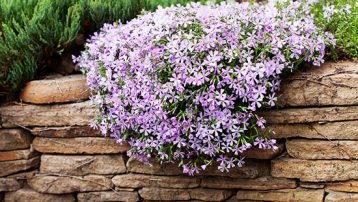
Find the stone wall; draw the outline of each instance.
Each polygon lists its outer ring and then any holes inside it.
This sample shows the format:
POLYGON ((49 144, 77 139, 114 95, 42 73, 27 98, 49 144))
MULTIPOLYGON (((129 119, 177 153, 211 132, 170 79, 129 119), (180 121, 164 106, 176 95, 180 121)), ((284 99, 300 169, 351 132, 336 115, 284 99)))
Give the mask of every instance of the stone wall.
POLYGON ((294 75, 284 82, 280 101, 284 107, 261 112, 276 132, 276 137, 279 141, 279 149, 275 151, 250 150, 246 155, 248 159, 244 167, 232 170, 228 173, 221 173, 213 167, 196 177, 183 176, 181 170, 174 165, 160 165, 156 163, 149 167, 125 155, 128 145, 117 145, 114 140, 102 137, 98 132, 88 127, 88 123, 97 111, 87 100, 88 93, 83 76, 74 76, 30 82, 20 97, 23 102, 8 103, 0 107, 1 118, 0 139, 0 201, 80 201, 160 201, 164 200, 187 201, 321 201, 329 202, 347 201, 358 201, 358 62, 347 62, 328 63, 319 68, 310 68, 306 71, 294 75))

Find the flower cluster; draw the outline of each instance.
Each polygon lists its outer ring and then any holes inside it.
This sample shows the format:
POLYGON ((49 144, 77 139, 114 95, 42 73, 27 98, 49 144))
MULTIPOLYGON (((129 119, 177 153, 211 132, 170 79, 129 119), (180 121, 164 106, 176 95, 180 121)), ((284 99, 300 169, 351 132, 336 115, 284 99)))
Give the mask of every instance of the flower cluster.
POLYGON ((86 46, 86 50, 76 59, 87 75, 87 82, 93 92, 92 99, 100 109, 101 113, 94 123, 104 134, 117 139, 118 143, 127 142, 132 146, 128 154, 146 162, 152 157, 164 162, 178 162, 184 173, 192 175, 215 163, 220 171, 227 171, 231 168, 243 166, 243 152, 253 147, 264 149, 276 149, 275 140, 271 139, 271 131, 265 128, 265 120, 255 114, 256 110, 264 106, 275 106, 282 72, 293 68, 304 61, 319 65, 323 62, 326 45, 333 43, 332 36, 316 27, 309 11, 309 5, 291 1, 284 4, 235 4, 203 5, 194 3, 183 6, 160 8, 155 13, 147 13, 123 25, 119 24, 105 25, 100 33, 95 34, 86 46))

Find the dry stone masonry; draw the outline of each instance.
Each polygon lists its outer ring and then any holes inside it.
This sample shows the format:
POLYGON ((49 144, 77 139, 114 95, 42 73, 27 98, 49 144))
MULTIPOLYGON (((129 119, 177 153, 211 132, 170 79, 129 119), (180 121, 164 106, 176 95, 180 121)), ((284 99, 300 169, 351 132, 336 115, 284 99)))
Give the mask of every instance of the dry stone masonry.
POLYGON ((99 132, 89 127, 88 123, 97 112, 88 99, 89 93, 83 76, 75 75, 30 82, 21 93, 21 102, 9 103, 0 106, 0 201, 10 202, 15 201, 58 202, 77 201, 81 202, 114 201, 263 201, 338 202, 358 202, 358 64, 355 60, 332 63, 328 63, 319 68, 312 67, 287 79, 283 83, 282 95, 280 101, 282 108, 262 111, 261 115, 267 119, 269 126, 275 130, 279 142, 277 151, 250 150, 244 155, 248 157, 244 167, 234 169, 227 173, 222 173, 213 167, 194 177, 184 176, 179 168, 174 164, 160 164, 153 162, 151 167, 147 166, 135 159, 126 157, 125 153, 129 149, 129 145, 118 145, 113 139, 102 137, 99 132))

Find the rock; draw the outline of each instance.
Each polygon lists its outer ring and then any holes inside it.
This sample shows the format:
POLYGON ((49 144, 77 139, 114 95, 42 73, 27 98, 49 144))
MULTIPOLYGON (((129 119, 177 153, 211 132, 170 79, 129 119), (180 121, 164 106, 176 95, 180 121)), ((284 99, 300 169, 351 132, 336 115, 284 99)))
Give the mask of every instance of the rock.
POLYGON ((47 153, 70 154, 102 154, 121 153, 126 152, 131 147, 127 144, 121 145, 117 143, 115 139, 111 138, 97 137, 89 137, 67 138, 48 138, 36 137, 32 144, 34 149, 42 153, 47 153))
POLYGON ((199 188, 195 189, 176 189, 154 188, 144 188, 139 190, 139 193, 141 197, 145 200, 156 200, 160 201, 179 200, 191 200, 214 201, 222 201, 230 197, 231 196, 231 192, 222 190, 208 189, 199 188))
POLYGON ((10 202, 17 201, 22 202, 20 201, 33 202, 72 202, 76 201, 73 195, 68 194, 62 195, 42 194, 28 188, 24 188, 13 192, 7 192, 5 195, 5 202, 10 202))
POLYGON ((274 124, 297 123, 323 122, 343 121, 356 120, 358 119, 358 106, 348 106, 346 107, 333 107, 311 108, 296 108, 280 109, 268 110, 260 112, 259 115, 265 118, 269 124, 274 124))
POLYGON ((258 147, 254 147, 247 150, 243 153, 243 156, 247 157, 245 158, 258 159, 264 159, 268 160, 272 159, 282 153, 284 149, 284 144, 280 144, 280 143, 276 146, 279 147, 275 150, 269 149, 259 149, 258 147))
POLYGON ((169 176, 171 177, 165 176, 142 175, 138 174, 127 174, 125 175, 118 175, 112 178, 112 180, 113 184, 117 187, 128 188, 135 188, 152 187, 175 188, 192 188, 199 187, 200 183, 200 179, 191 177, 185 177, 179 176, 181 177, 169 176))
POLYGON ((83 102, 66 104, 46 105, 36 105, 17 103, 6 105, 1 106, 0 110, 2 114, 2 127, 7 128, 16 127, 19 125, 27 127, 30 126, 69 126, 88 125, 97 113, 98 110, 91 104, 91 101, 87 101, 83 102))
POLYGON ((32 137, 27 131, 20 129, 0 129, 0 151, 16 150, 21 149, 26 149, 30 147, 31 142, 33 138, 32 137))
POLYGON ((38 153, 37 152, 32 150, 33 149, 25 149, 27 150, 22 150, 4 151, 0 151, 0 161, 9 161, 16 160, 29 159, 34 157, 38 155, 38 153))
POLYGON ((108 192, 96 192, 78 193, 77 196, 78 202, 94 202, 115 201, 132 202, 139 201, 139 197, 137 192, 119 191, 115 192, 111 191, 106 191, 108 192))
POLYGON ((325 199, 325 202, 357 202, 358 200, 358 193, 352 193, 334 192, 329 192, 325 199))
POLYGON ((358 89, 356 84, 358 83, 358 76, 356 72, 358 68, 358 62, 345 61, 343 62, 329 62, 324 64, 319 68, 312 66, 306 71, 291 76, 283 82, 279 102, 286 106, 311 106, 354 105, 358 103, 357 96, 358 98, 358 89))
POLYGON ((7 176, 8 178, 21 179, 26 179, 34 177, 37 173, 38 174, 39 171, 37 170, 33 170, 29 171, 26 171, 14 174, 7 176))
POLYGON ((0 177, 6 176, 12 174, 22 171, 24 171, 35 167, 39 165, 40 159, 39 157, 35 157, 27 160, 22 160, 6 161, 0 162, 0 177))
POLYGON ((72 75, 51 79, 36 80, 28 82, 24 88, 20 95, 21 100, 28 103, 39 104, 61 103, 68 102, 74 102, 88 99, 90 95, 90 91, 86 83, 86 77, 80 74, 78 75, 72 75))
POLYGON ((62 138, 83 137, 101 137, 100 131, 94 129, 89 126, 66 126, 64 127, 36 127, 31 130, 32 134, 36 136, 44 137, 57 138, 62 138))
POLYGON ((317 123, 295 124, 270 124, 269 127, 273 129, 276 133, 273 138, 280 138, 301 137, 313 139, 328 139, 335 140, 333 139, 348 140, 358 140, 358 121, 344 121, 342 122, 335 122, 317 123))
POLYGON ((4 192, 15 191, 19 189, 21 189, 22 185, 22 183, 17 180, 13 178, 0 178, 0 192, 4 192))
POLYGON ((40 173, 53 173, 71 175, 79 175, 81 176, 91 174, 104 174, 102 175, 111 174, 116 174, 125 173, 126 169, 124 161, 122 155, 70 155, 51 155, 43 154, 41 160, 40 173))
POLYGON ((220 189, 243 189, 264 190, 279 189, 290 188, 294 188, 298 187, 296 181, 292 180, 276 178, 271 178, 273 177, 265 176, 267 177, 263 177, 255 179, 246 179, 224 178, 203 178, 201 182, 201 187, 220 189))
POLYGON ((61 194, 79 192, 99 191, 103 191, 110 190, 113 186, 113 185, 110 179, 104 176, 96 175, 89 175, 81 177, 77 176, 67 176, 69 175, 61 176, 57 176, 43 175, 39 174, 33 178, 27 180, 30 187, 37 191, 41 193, 57 194, 61 194))
POLYGON ((302 159, 358 159, 358 141, 340 141, 318 140, 295 139, 286 141, 286 147, 289 155, 295 158, 302 159))
MULTIPOLYGON (((230 172, 220 172, 215 165, 209 167, 205 170, 198 174, 204 176, 223 176, 239 178, 255 178, 263 176, 269 175, 270 169, 270 165, 265 161, 255 161, 247 159, 244 167, 231 169, 230 172)), ((183 173, 181 168, 179 168, 177 163, 169 164, 165 164, 161 165, 161 164, 153 160, 150 162, 152 166, 147 165, 131 157, 127 163, 127 171, 134 173, 148 174, 163 175, 182 175, 183 173)))
POLYGON ((303 182, 299 182, 299 187, 311 189, 321 189, 325 187, 325 185, 320 183, 303 182))
POLYGON ((358 160, 305 160, 295 159, 284 157, 272 161, 271 174, 273 177, 294 178, 298 178, 303 181, 313 182, 332 181, 341 181, 353 179, 358 179, 358 160))
POLYGON ((324 194, 324 190, 323 189, 317 190, 301 189, 297 188, 299 189, 283 189, 279 190, 261 191, 253 191, 239 190, 237 193, 236 198, 239 200, 246 200, 265 201, 286 202, 288 201, 293 202, 304 202, 323 201, 324 194))
POLYGON ((332 191, 331 190, 335 191, 350 192, 354 192, 358 193, 358 181, 356 180, 349 180, 351 181, 340 182, 330 183, 326 184, 326 190, 332 191))

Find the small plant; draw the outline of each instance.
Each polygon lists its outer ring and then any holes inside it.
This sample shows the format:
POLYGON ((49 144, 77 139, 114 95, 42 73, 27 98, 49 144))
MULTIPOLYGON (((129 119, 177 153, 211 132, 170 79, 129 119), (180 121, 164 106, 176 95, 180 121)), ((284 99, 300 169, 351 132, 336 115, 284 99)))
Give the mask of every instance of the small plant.
POLYGON ((159 9, 153 13, 148 13, 123 25, 118 23, 105 25, 100 32, 93 36, 80 57, 76 59, 87 75, 87 81, 93 93, 92 99, 100 109, 101 113, 92 125, 99 128, 103 134, 116 138, 119 143, 127 142, 132 146, 128 154, 146 162, 151 158, 155 158, 162 162, 178 162, 184 173, 192 175, 217 162, 219 171, 226 171, 235 167, 240 167, 244 164, 242 153, 252 147, 263 149, 276 149, 275 140, 271 139, 271 131, 265 127, 265 120, 254 113, 262 107, 275 106, 277 91, 280 85, 280 76, 283 71, 291 70, 303 62, 312 62, 315 66, 324 62, 325 46, 334 44, 333 36, 315 25, 313 16, 310 14, 311 4, 288 1, 280 4, 235 4, 205 5, 194 3, 182 6, 159 9))

